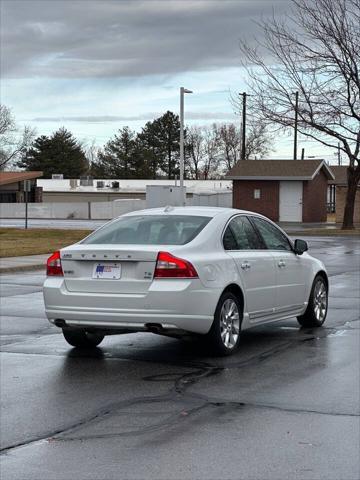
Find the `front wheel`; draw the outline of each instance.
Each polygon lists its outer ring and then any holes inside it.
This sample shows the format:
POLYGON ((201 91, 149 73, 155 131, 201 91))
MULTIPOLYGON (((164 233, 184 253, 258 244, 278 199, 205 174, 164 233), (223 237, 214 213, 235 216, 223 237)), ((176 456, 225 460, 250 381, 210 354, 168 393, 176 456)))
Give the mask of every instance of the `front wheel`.
POLYGON ((104 337, 104 335, 88 332, 84 330, 78 329, 80 330, 70 329, 63 329, 63 335, 66 341, 72 346, 80 348, 95 348, 100 344, 104 337))
POLYGON ((213 349, 218 355, 230 355, 238 348, 240 340, 240 334, 242 318, 242 310, 240 302, 234 294, 230 292, 225 292, 220 298, 214 316, 214 320, 209 333, 207 334, 207 338, 213 349))
POLYGON ((314 280, 312 288, 310 295, 308 306, 305 312, 302 316, 297 317, 299 324, 304 327, 318 327, 322 326, 326 318, 328 306, 328 287, 326 282, 323 276, 317 275, 314 280))

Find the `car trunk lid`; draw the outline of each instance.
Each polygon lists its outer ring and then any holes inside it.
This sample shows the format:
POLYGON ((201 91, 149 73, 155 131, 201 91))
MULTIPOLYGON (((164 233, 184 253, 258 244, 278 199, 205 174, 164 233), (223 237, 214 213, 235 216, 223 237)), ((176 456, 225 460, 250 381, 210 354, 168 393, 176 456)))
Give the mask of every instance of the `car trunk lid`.
POLYGON ((87 245, 79 244, 61 250, 61 259, 66 287, 70 292, 136 294, 143 294, 147 292, 152 282, 159 246, 111 245, 87 245))

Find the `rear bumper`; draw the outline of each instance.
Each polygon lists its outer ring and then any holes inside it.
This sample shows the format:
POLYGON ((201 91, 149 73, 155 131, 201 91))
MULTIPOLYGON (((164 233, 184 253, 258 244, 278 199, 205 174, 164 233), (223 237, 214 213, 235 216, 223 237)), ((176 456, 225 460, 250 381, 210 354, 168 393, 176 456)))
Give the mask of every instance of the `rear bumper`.
POLYGON ((207 333, 210 329, 218 300, 221 294, 220 290, 205 288, 198 279, 191 280, 183 279, 164 279, 154 280, 148 292, 144 294, 114 294, 71 292, 67 290, 63 278, 50 277, 45 280, 44 287, 45 312, 51 324, 57 319, 65 320, 66 324, 72 326, 84 326, 114 330, 131 330, 136 331, 147 330, 147 323, 157 323, 167 330, 179 330, 202 334, 207 333))

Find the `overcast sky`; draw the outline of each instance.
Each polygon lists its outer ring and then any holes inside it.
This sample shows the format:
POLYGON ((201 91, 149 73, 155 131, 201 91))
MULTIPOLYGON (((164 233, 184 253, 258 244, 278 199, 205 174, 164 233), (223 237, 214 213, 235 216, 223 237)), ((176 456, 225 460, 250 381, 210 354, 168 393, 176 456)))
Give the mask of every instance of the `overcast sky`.
MULTIPOLYGON (((239 40, 242 36, 249 39, 261 36, 261 31, 256 24, 257 20, 270 15, 282 16, 288 11, 290 0, 74 0, 1 0, 1 102, 12 108, 18 123, 35 125, 38 134, 48 134, 62 126, 71 130, 79 139, 89 141, 95 139, 100 146, 119 128, 126 125, 139 130, 144 123, 169 110, 179 113, 179 87, 184 86, 195 92, 186 96, 186 122, 200 125, 213 122, 238 121, 230 101, 230 95, 246 89, 246 75, 241 66, 239 40)), ((291 136, 277 143, 273 156, 292 157, 291 136)), ((322 154, 322 147, 307 142, 308 154, 322 154)))

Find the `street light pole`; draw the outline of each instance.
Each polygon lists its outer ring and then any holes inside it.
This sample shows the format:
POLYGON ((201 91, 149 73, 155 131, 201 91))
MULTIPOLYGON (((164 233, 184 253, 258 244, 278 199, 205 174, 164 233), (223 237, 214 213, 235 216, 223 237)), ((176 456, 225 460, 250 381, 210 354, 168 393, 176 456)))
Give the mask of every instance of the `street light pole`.
POLYGON ((185 205, 186 201, 184 191, 184 94, 187 93, 193 93, 193 92, 181 86, 180 91, 180 188, 181 192, 182 204, 185 205))

